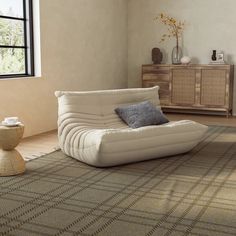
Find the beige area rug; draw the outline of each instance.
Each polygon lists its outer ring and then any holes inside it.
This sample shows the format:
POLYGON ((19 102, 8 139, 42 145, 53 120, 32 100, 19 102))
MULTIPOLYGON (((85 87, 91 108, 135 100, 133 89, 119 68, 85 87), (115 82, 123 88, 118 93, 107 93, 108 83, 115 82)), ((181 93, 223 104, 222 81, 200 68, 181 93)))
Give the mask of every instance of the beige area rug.
POLYGON ((27 163, 27 172, 22 176, 0 178, 0 235, 32 236, 37 235, 68 235, 134 236, 149 236, 154 235, 161 236, 198 235, 223 236, 236 235, 236 128, 224 127, 211 127, 204 140, 193 150, 187 154, 110 168, 93 168, 68 157, 58 151, 31 161, 27 163))

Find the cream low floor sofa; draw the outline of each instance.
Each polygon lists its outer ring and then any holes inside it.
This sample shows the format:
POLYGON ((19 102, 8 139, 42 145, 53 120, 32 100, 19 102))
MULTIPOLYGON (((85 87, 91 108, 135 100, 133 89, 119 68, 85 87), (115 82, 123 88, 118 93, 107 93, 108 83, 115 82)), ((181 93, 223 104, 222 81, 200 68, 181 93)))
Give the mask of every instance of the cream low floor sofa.
POLYGON ((58 129, 59 145, 62 151, 67 155, 93 166, 100 167, 111 166, 140 161, 174 155, 187 152, 199 143, 207 130, 207 126, 188 120, 183 120, 174 122, 170 122, 162 125, 154 125, 133 129, 129 127, 119 118, 114 109, 124 105, 133 104, 145 101, 149 101, 157 107, 160 107, 158 92, 159 86, 149 88, 124 89, 82 92, 62 91, 58 91, 54 94, 58 97, 58 129))

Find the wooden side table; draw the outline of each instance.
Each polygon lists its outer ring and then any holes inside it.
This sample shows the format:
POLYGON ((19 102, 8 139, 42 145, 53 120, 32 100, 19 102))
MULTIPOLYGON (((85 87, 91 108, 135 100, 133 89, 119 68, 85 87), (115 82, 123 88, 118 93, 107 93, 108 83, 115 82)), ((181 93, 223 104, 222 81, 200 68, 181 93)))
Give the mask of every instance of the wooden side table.
POLYGON ((9 176, 24 173, 25 169, 25 162, 21 155, 15 148, 19 143, 22 138, 24 131, 24 126, 25 125, 21 124, 20 125, 12 127, 0 126, 0 176, 9 176))

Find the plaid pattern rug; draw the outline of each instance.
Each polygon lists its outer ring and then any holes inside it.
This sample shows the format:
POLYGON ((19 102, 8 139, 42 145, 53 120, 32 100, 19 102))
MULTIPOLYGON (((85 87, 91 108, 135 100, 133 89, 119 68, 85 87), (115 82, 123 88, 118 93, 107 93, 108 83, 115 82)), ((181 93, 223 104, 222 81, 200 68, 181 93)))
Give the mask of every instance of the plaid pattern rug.
POLYGON ((68 236, 72 235, 131 236, 147 236, 156 235, 160 236, 199 235, 223 236, 236 235, 236 128, 224 127, 211 127, 204 140, 193 150, 186 154, 110 168, 96 168, 88 166, 64 155, 59 150, 53 153, 31 161, 27 163, 27 171, 24 175, 12 177, 0 177, 0 235, 32 236, 55 235, 63 235, 68 236))

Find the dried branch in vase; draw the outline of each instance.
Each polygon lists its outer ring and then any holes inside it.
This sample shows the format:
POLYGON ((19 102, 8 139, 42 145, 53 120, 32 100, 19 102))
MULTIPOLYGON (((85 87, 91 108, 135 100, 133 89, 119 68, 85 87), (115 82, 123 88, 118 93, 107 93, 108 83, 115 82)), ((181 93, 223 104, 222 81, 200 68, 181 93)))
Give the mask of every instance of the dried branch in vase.
POLYGON ((176 39, 176 45, 178 49, 179 43, 179 38, 180 38, 182 34, 184 29, 185 23, 184 21, 180 21, 163 13, 160 14, 154 19, 159 21, 168 27, 168 32, 167 34, 163 34, 161 38, 160 42, 164 42, 167 39, 173 37, 176 39))

